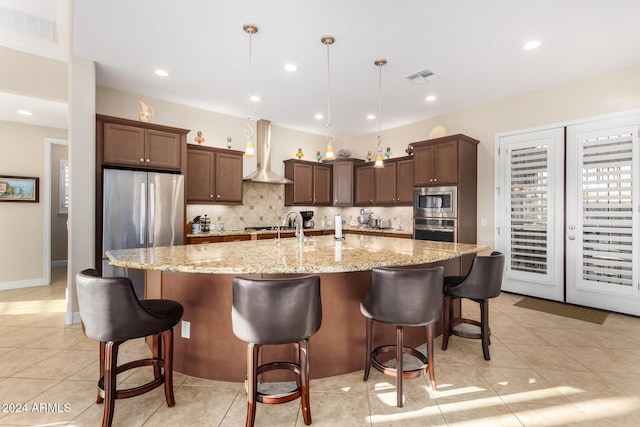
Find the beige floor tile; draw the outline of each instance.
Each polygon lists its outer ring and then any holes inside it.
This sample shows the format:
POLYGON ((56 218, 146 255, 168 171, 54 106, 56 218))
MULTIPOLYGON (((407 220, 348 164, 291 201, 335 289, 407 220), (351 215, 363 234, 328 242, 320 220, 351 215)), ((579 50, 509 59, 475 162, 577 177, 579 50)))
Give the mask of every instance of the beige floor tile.
POLYGON ((521 402, 519 403, 509 403, 508 407, 512 410, 523 426, 530 427, 597 427, 600 425, 571 403, 559 405, 547 405, 536 403, 521 402))
POLYGON ((22 371, 43 360, 59 352, 58 350, 36 349, 19 348, 0 355, 0 377, 8 377, 12 376, 18 372, 22 371))
POLYGON ((640 365, 637 361, 632 361, 625 359, 626 354, 624 350, 613 350, 602 348, 596 348, 588 349, 576 347, 559 348, 559 350, 576 360, 593 372, 610 372, 625 373, 640 374, 640 365))
MULTIPOLYGON (((496 339, 500 342, 506 345, 516 344, 535 345, 541 346, 544 345, 548 345, 550 344, 529 330, 519 325, 506 326, 496 325, 491 325, 492 335, 492 339, 496 339)), ((453 337, 459 339, 463 339, 465 338, 453 337)))
POLYGON ((640 402, 640 375, 636 374, 620 373, 600 373, 599 376, 612 386, 624 393, 634 398, 640 402))
MULTIPOLYGON (((371 426, 369 419, 370 413, 367 395, 352 394, 316 393, 310 392, 310 402, 312 418, 312 426, 319 427, 352 426, 354 427, 365 426, 371 426)), ((302 415, 299 409, 295 426, 301 427, 305 426, 302 415)))
POLYGON ((503 401, 498 397, 493 397, 469 400, 460 400, 448 398, 438 398, 438 404, 448 426, 470 426, 474 427, 481 426, 522 426, 522 424, 515 415, 503 401))
MULTIPOLYGON (((385 375, 381 373, 372 367, 366 386, 369 394, 373 393, 377 394, 382 393, 396 395, 396 377, 385 375)), ((431 396, 432 391, 428 379, 428 374, 415 378, 403 380, 403 394, 405 397, 412 396, 431 396)), ((436 382, 438 381, 438 377, 436 375, 436 382)))
POLYGON ((38 348, 61 349, 59 350, 67 349, 83 341, 87 341, 82 331, 75 328, 63 328, 61 329, 52 331, 47 335, 40 339, 24 344, 24 347, 31 348, 38 348))
POLYGON ((620 396, 616 397, 597 397, 586 401, 574 402, 579 409, 597 422, 599 426, 606 427, 637 427, 640 419, 640 402, 629 396, 620 396))
POLYGON ((0 419, 10 413, 18 410, 17 406, 21 406, 50 389, 60 382, 59 380, 39 379, 7 378, 0 381, 0 402, 3 406, 0 410, 0 419), (6 407, 3 405, 13 405, 6 407))
POLYGON ((481 374, 495 391, 499 394, 503 401, 509 404, 525 402, 540 404, 557 405, 570 403, 570 401, 551 384, 535 371, 529 368, 525 369, 505 368, 478 368, 481 374))
POLYGON ((589 371, 569 371, 547 370, 536 370, 539 374, 572 402, 583 402, 604 397, 621 397, 625 396, 625 392, 615 385, 602 379, 606 374, 599 375, 589 371))
POLYGON ((18 326, 6 326, 2 325, 4 326, 0 326, 0 337, 4 336, 5 335, 16 331, 22 327, 18 326))
POLYGON ((525 368, 529 366, 515 353, 502 343, 496 337, 492 337, 490 347, 489 345, 490 361, 485 361, 480 340, 471 339, 461 340, 458 344, 469 364, 478 367, 494 367, 517 368, 525 368))
MULTIPOLYGON (((282 404, 274 404, 276 405, 258 403, 256 410, 255 427, 289 426, 294 427, 299 415, 300 399, 282 404)), ((247 413, 247 398, 244 390, 239 390, 234 396, 233 401, 219 426, 241 426, 245 424, 247 413)), ((317 409, 314 402, 313 397, 310 396, 313 425, 316 425, 317 416, 317 409)), ((231 389, 225 389, 229 393, 234 393, 231 389)))
POLYGON ((469 400, 493 397, 498 395, 474 366, 464 366, 457 369, 452 369, 446 366, 442 367, 435 365, 435 375, 437 383, 437 391, 432 391, 433 396, 437 398, 454 398, 460 400, 469 400))
POLYGON ((353 394, 367 394, 367 383, 363 379, 364 370, 351 373, 326 378, 311 380, 310 383, 310 391, 317 392, 344 393, 353 394))
POLYGON ((396 405, 396 396, 395 392, 387 393, 374 393, 369 394, 369 404, 371 412, 370 420, 373 426, 378 427, 387 426, 391 427, 400 426, 405 426, 409 427, 418 426, 446 426, 445 420, 437 404, 436 400, 427 395, 417 396, 407 396, 404 400, 403 407, 399 408, 396 405))
POLYGON ((22 327, 12 332, 6 334, 2 336, 2 340, 0 340, 0 347, 22 347, 58 331, 53 328, 22 327))
POLYGON ((589 369, 566 353, 557 348, 549 346, 527 345, 511 345, 506 345, 532 368, 537 369, 568 370, 586 370, 589 369))
POLYGON ((533 333, 541 338, 551 345, 557 347, 581 347, 585 348, 590 347, 601 347, 598 343, 588 337, 589 332, 582 330, 555 327, 553 328, 535 328, 531 330, 533 333))
POLYGON ((96 359, 96 356, 88 352, 78 351, 72 351, 64 350, 26 369, 16 373, 15 376, 23 378, 37 378, 66 379, 81 369, 90 364, 96 359))
POLYGON ((614 330, 602 328, 598 330, 584 330, 580 331, 583 335, 585 339, 589 340, 601 347, 612 349, 616 348, 623 349, 636 349, 640 350, 640 342, 626 336, 625 335, 614 330))

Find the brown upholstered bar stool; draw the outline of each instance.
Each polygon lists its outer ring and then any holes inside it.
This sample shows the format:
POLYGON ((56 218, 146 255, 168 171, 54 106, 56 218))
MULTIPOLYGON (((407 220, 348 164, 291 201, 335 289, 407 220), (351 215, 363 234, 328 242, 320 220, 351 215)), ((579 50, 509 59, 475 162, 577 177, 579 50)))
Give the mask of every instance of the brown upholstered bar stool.
POLYGON ((368 379, 371 365, 384 374, 396 377, 397 399, 397 407, 403 407, 403 397, 402 384, 403 378, 415 378, 425 373, 428 367, 432 390, 436 390, 436 383, 434 371, 434 325, 440 316, 442 303, 442 286, 444 274, 444 268, 440 266, 430 269, 373 268, 371 272, 371 284, 367 294, 361 303, 361 312, 366 318, 366 360, 364 380, 368 379), (426 326, 427 356, 414 348, 403 346, 403 328, 409 326, 426 326), (396 344, 380 346, 372 350, 373 342, 373 321, 396 325, 396 344), (408 354, 420 360, 422 364, 419 368, 411 370, 403 370, 403 354, 408 354), (378 361, 378 354, 394 351, 396 356, 396 368, 391 368, 378 361))
POLYGON ((301 397, 304 422, 308 425, 312 423, 309 400, 309 366, 308 362, 309 338, 319 330, 322 320, 322 310, 320 290, 320 280, 318 276, 305 276, 305 277, 281 279, 253 279, 236 277, 233 281, 232 326, 235 336, 248 343, 247 364, 247 390, 248 400, 246 426, 254 426, 257 402, 274 404, 288 402, 301 397), (268 371, 277 369, 291 370, 295 373, 297 387, 292 392, 276 395, 267 395, 258 391, 258 376, 268 371), (275 345, 295 343, 296 350, 294 362, 274 362, 258 365, 260 350, 263 345, 275 345))
POLYGON ((475 258, 469 271, 466 276, 445 276, 443 289, 445 310, 442 349, 446 351, 450 335, 456 335, 464 338, 481 339, 484 359, 490 360, 489 348, 491 331, 489 325, 489 299, 500 296, 504 265, 504 254, 494 251, 488 256, 479 256, 475 258), (480 321, 463 318, 454 318, 452 300, 462 298, 470 299, 480 304, 480 321), (465 329, 464 324, 475 326, 476 331, 465 329))
POLYGON ((164 383, 166 404, 170 407, 175 405, 173 386, 173 328, 181 319, 183 312, 183 306, 177 302, 169 300, 138 300, 130 280, 125 277, 114 277, 106 278, 98 277, 95 270, 85 270, 76 276, 76 280, 83 331, 87 337, 100 342, 100 374, 97 403, 104 403, 103 427, 110 426, 113 420, 115 399, 128 398, 151 391, 164 383), (133 361, 117 366, 118 347, 129 339, 153 336, 152 358, 133 361), (153 366, 154 379, 148 383, 134 388, 120 390, 116 390, 116 378, 117 374, 142 366, 153 366))

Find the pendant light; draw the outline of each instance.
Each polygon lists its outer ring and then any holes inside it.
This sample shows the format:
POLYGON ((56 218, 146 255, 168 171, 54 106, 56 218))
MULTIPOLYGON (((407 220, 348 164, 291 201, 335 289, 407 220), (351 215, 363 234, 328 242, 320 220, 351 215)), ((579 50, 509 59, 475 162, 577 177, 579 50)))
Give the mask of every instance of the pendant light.
POLYGON ((328 35, 322 37, 321 41, 327 48, 327 79, 328 83, 327 98, 327 111, 328 121, 326 125, 327 131, 325 138, 327 143, 326 150, 325 159, 335 159, 335 155, 334 150, 332 143, 334 141, 334 137, 332 136, 333 126, 331 122, 331 85, 330 62, 329 48, 335 41, 335 37, 328 35))
POLYGON ((252 95, 252 77, 251 73, 252 67, 252 35, 258 32, 258 27, 253 24, 243 24, 243 29, 249 36, 249 59, 248 68, 249 110, 249 115, 246 121, 248 129, 244 132, 245 138, 246 136, 245 156, 250 157, 255 156, 255 146, 253 140, 254 135, 252 113, 252 103, 251 99, 252 95))
POLYGON ((379 75, 378 98, 378 125, 377 148, 377 153, 375 159, 374 168, 382 168, 384 167, 381 142, 382 141, 381 132, 381 108, 382 104, 381 100, 382 76, 382 67, 387 63, 387 59, 377 59, 374 63, 379 69, 379 75))

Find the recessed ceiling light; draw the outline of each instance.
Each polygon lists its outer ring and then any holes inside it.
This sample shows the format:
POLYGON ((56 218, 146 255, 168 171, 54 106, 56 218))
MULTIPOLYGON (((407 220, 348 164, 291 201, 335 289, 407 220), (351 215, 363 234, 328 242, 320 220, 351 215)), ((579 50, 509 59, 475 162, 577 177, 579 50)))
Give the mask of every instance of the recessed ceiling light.
POLYGON ((534 40, 527 42, 523 47, 524 50, 531 50, 536 48, 540 46, 541 44, 541 42, 537 40, 534 40))
POLYGON ((261 98, 258 96, 254 95, 250 97, 250 101, 255 102, 260 102, 261 98))
POLYGON ((17 113, 24 116, 31 116, 32 114, 33 113, 27 110, 17 110, 17 113))
POLYGON ((321 120, 325 117, 321 114, 317 114, 313 117, 318 120, 321 120))
POLYGON ((368 114, 366 118, 369 120, 373 120, 377 117, 376 116, 372 114, 368 114))
POLYGON ((169 75, 169 73, 165 70, 161 69, 157 69, 153 72, 158 76, 163 77, 168 77, 169 75))
POLYGON ((285 65, 284 69, 289 72, 294 72, 298 70, 298 67, 294 64, 289 64, 285 65))
POLYGON ((437 97, 433 95, 430 95, 426 97, 425 100, 429 102, 435 101, 437 98, 437 97))

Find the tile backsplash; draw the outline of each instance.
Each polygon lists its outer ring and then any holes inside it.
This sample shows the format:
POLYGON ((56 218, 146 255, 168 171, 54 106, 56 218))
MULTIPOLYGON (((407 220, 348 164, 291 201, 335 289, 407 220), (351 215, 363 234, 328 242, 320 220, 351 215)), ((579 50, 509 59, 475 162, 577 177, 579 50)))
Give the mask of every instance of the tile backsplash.
MULTIPOLYGON (((301 206, 284 206, 284 184, 272 184, 249 182, 243 182, 243 205, 187 205, 187 214, 186 221, 192 221, 194 217, 207 215, 211 220, 211 230, 219 230, 223 223, 226 230, 233 229, 242 230, 246 227, 255 226, 269 226, 282 224, 282 217, 289 210, 303 211, 307 210, 315 212, 313 219, 316 228, 320 228, 321 221, 325 216, 328 221, 333 221, 335 214, 341 214, 343 220, 348 224, 352 221, 356 223, 361 207, 301 206)), ((412 232, 412 206, 392 207, 369 207, 374 218, 383 218, 390 219, 392 228, 396 229, 401 227, 408 232, 412 232)))

